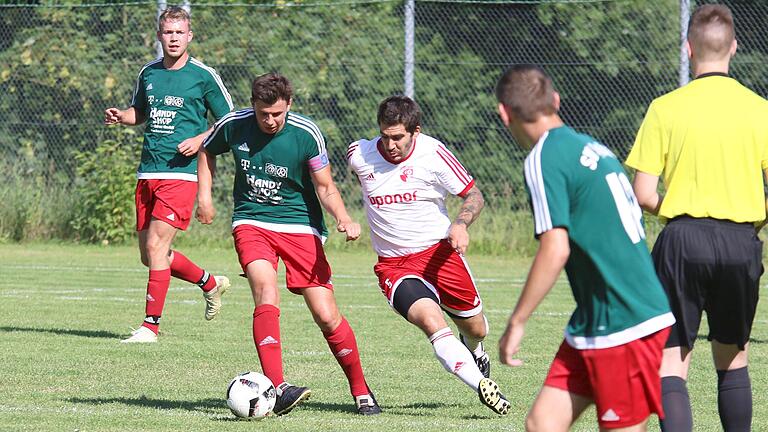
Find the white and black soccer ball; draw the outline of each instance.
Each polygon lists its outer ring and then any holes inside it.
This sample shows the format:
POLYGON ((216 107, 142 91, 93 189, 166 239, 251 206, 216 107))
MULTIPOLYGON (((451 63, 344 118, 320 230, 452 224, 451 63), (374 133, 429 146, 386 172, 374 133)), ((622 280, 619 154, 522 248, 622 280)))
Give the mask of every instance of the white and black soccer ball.
POLYGON ((245 372, 236 376, 230 383, 227 390, 227 405, 235 416, 243 418, 254 419, 259 419, 265 417, 273 410, 277 397, 275 388, 270 379, 260 373, 252 372, 245 372))

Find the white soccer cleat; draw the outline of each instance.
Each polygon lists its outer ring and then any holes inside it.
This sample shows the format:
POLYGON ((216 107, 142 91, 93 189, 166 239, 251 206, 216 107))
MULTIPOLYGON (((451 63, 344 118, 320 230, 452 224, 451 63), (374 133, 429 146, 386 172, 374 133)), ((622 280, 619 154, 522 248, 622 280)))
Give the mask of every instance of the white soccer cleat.
POLYGON ((142 326, 132 332, 130 337, 120 341, 122 343, 153 343, 157 342, 158 338, 156 334, 151 330, 146 327, 142 326))
POLYGON ((225 276, 215 276, 216 287, 207 292, 202 292, 206 303, 205 316, 205 320, 211 320, 215 318, 221 309, 222 304, 221 297, 231 285, 229 279, 225 276))

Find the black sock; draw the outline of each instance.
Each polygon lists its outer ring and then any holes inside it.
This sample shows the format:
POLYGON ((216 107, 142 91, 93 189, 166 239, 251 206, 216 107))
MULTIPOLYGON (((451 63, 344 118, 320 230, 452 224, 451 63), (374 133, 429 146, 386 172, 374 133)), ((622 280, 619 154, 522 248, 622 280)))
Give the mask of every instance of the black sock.
POLYGON ((674 376, 662 377, 661 383, 662 389, 662 402, 665 415, 664 419, 660 421, 661 430, 664 432, 688 432, 692 431, 692 416, 689 396, 685 380, 680 377, 674 376))
POLYGON ((718 409, 722 426, 725 432, 750 431, 752 415, 752 404, 751 383, 747 367, 737 369, 717 371, 718 379, 718 409))

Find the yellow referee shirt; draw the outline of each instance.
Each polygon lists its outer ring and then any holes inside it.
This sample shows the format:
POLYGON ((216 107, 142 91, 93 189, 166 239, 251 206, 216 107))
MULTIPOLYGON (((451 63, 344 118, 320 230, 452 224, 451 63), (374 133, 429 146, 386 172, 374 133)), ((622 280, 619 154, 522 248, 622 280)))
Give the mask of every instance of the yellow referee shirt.
POLYGON ((704 74, 686 85, 654 100, 649 107, 626 163, 630 167, 649 174, 663 177, 666 192, 658 215, 669 219, 682 215, 730 220, 736 222, 758 222, 766 218, 763 172, 768 166, 768 102, 733 79, 723 74, 704 74))

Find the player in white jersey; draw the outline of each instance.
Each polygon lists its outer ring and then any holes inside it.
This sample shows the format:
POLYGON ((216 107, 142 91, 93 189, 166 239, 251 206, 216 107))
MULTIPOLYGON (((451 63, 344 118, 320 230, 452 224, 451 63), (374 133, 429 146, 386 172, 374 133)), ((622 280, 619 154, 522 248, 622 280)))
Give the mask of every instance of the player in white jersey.
POLYGON ((371 140, 359 140, 349 146, 347 156, 350 167, 359 179, 371 232, 372 244, 379 257, 374 269, 381 289, 392 308, 427 335, 441 364, 478 393, 481 401, 498 414, 506 415, 510 404, 490 378, 490 362, 482 343, 488 331, 487 320, 482 311, 482 303, 464 257, 469 241, 467 228, 478 216, 484 205, 483 197, 473 178, 456 158, 440 141, 421 133, 421 111, 416 102, 406 96, 394 96, 384 100, 379 107, 377 118, 381 135, 371 140), (463 202, 457 217, 451 222, 445 206, 445 198, 449 193, 461 197, 463 202), (446 312, 458 327, 461 341, 454 336, 441 311, 446 312))

